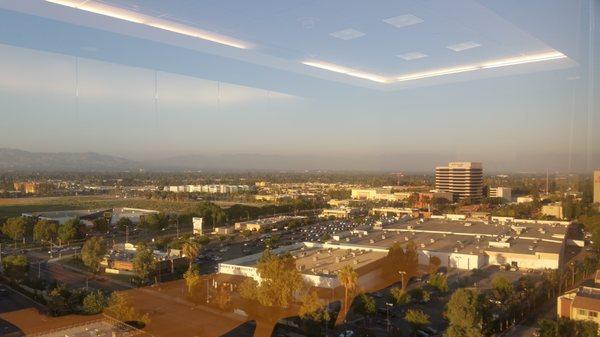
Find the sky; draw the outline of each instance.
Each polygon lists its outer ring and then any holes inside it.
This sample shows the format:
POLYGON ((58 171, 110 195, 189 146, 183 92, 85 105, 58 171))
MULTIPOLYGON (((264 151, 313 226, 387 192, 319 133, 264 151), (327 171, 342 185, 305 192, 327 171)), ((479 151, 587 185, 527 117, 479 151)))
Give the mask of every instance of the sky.
MULTIPOLYGON (((364 160, 378 162, 387 157, 398 158, 390 163, 385 161, 385 169, 425 168, 453 160, 481 161, 498 170, 539 170, 584 171, 600 165, 600 138, 593 132, 600 123, 596 94, 590 91, 590 83, 598 82, 596 61, 590 66, 590 43, 598 40, 597 35, 585 36, 586 0, 569 9, 579 19, 562 29, 548 21, 534 22, 526 28, 518 6, 493 7, 494 13, 511 22, 528 39, 538 41, 564 53, 574 60, 575 66, 543 71, 528 71, 491 76, 467 75, 457 80, 393 90, 382 90, 351 80, 340 80, 327 74, 299 71, 297 66, 288 66, 289 60, 264 62, 267 56, 258 55, 245 59, 209 50, 205 52, 153 39, 132 36, 134 29, 121 34, 7 9, 0 9, 0 147, 47 152, 98 152, 143 161, 190 155, 210 156, 248 154, 273 155, 314 161, 310 167, 326 166, 340 159, 350 169, 363 167, 364 160)), ((290 31, 283 29, 278 35, 267 15, 258 21, 245 18, 243 12, 227 11, 227 22, 235 22, 236 16, 251 29, 238 28, 246 35, 269 31, 261 40, 279 41, 281 47, 290 31)), ((377 65, 381 54, 356 52, 355 63, 381 71, 393 69, 393 65, 377 65)), ((340 59, 352 62, 352 55, 345 57, 345 47, 335 47, 336 41, 319 50, 330 58, 338 51, 340 59)), ((305 51, 323 43, 312 32, 305 37, 294 36, 305 51)), ((556 6, 548 6, 540 16, 552 18, 565 11, 565 2, 556 0, 556 6)), ((427 66, 456 62, 449 55, 432 57, 427 66)), ((412 39, 435 45, 439 35, 423 33, 412 39)), ((371 44, 374 51, 386 44, 374 39, 361 41, 360 51, 371 44)), ((304 15, 301 8, 287 11, 286 17, 304 15)), ((361 17, 360 9, 349 7, 351 17, 361 17)), ((209 1, 211 10, 218 12, 219 5, 209 1)), ((326 20, 311 16, 313 25, 326 20)), ((76 20, 77 11, 64 13, 76 20)), ((318 10, 321 2, 309 1, 318 10)), ((218 16, 210 24, 218 25, 218 16)))

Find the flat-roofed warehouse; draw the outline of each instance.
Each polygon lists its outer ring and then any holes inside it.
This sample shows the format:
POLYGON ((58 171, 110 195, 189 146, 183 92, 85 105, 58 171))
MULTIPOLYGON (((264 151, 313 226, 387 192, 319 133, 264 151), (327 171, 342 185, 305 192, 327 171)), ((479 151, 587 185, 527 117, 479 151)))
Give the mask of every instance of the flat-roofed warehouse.
POLYGON ((399 224, 387 226, 380 230, 355 232, 348 236, 339 239, 341 243, 362 246, 370 246, 382 248, 388 248, 396 242, 405 244, 411 241, 416 244, 419 254, 419 263, 425 265, 429 264, 430 258, 434 256, 440 258, 441 266, 462 269, 479 268, 486 265, 499 265, 510 264, 516 267, 534 269, 559 268, 563 258, 566 239, 567 226, 561 224, 517 223, 449 220, 443 219, 431 219, 427 220, 412 220, 399 224))
MULTIPOLYGON (((297 267, 305 281, 312 286, 324 288, 337 288, 340 284, 336 273, 345 266, 350 265, 355 269, 359 276, 359 283, 365 286, 372 282, 376 282, 379 275, 378 271, 379 263, 387 254, 387 248, 371 247, 357 247, 340 244, 304 242, 277 248, 271 251, 275 254, 281 254, 288 253, 292 255, 296 262, 297 267)), ((262 253, 258 253, 224 262, 218 265, 218 273, 228 275, 238 275, 252 278, 258 281, 261 281, 257 271, 257 265, 262 253)))

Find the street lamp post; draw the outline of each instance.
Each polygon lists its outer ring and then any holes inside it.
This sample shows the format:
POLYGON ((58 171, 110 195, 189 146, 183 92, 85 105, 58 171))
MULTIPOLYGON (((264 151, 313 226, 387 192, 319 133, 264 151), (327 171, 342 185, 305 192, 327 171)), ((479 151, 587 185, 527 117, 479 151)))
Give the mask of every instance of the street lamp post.
POLYGON ((206 283, 206 303, 209 304, 209 281, 208 277, 205 279, 206 283))
POLYGON ((397 272, 401 275, 402 287, 403 291, 406 287, 405 282, 404 277, 405 279, 406 272, 404 271, 401 271, 397 272))
POLYGON ((389 332, 390 328, 390 322, 389 309, 394 305, 391 303, 387 302, 385 303, 386 307, 387 317, 387 322, 386 331, 389 332))

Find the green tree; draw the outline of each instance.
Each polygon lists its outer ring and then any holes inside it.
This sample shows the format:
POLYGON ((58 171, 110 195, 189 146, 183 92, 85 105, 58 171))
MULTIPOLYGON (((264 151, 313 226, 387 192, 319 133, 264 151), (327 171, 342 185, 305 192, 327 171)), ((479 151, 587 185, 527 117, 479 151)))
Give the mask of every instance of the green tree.
POLYGON ((107 233, 109 229, 108 223, 106 219, 102 217, 94 220, 93 219, 94 230, 100 233, 107 233))
POLYGON ((91 315, 101 313, 107 304, 107 300, 104 295, 100 290, 96 292, 92 292, 85 296, 82 303, 84 313, 91 315))
POLYGON ((441 264, 441 260, 436 256, 431 256, 429 260, 429 266, 428 268, 429 274, 434 274, 438 271, 441 264))
POLYGON ((99 272, 100 267, 100 263, 106 253, 106 247, 104 241, 102 237, 92 237, 85 242, 82 248, 81 253, 81 258, 84 264, 88 267, 95 273, 99 272))
POLYGON ((316 321, 320 321, 323 317, 324 310, 323 309, 323 304, 319 299, 318 295, 316 291, 312 290, 304 294, 301 299, 301 304, 298 310, 298 315, 304 319, 308 319, 316 321))
POLYGON ((376 307, 375 300, 370 296, 366 294, 362 293, 358 296, 358 302, 357 311, 361 314, 367 316, 371 316, 375 314, 376 312, 376 307))
POLYGON ((495 298, 501 301, 506 301, 511 297, 514 292, 514 288, 512 284, 509 280, 502 276, 495 276, 492 281, 492 290, 495 298))
POLYGON ((141 322, 145 324, 149 323, 149 318, 148 314, 142 315, 133 307, 129 298, 125 293, 117 292, 113 292, 109 298, 107 307, 104 309, 104 313, 109 316, 120 321, 125 322, 141 322))
POLYGON ((411 326, 414 332, 415 331, 425 327, 430 324, 429 316, 422 311, 423 310, 414 309, 410 309, 406 312, 405 317, 405 319, 411 326))
POLYGON ((76 218, 69 220, 59 227, 57 236, 61 243, 68 242, 76 238, 79 232, 80 221, 76 218))
POLYGON ((189 240, 183 244, 182 248, 182 252, 188 259, 189 264, 188 269, 192 269, 192 264, 193 262, 199 254, 201 249, 201 245, 194 241, 190 240, 189 240))
POLYGON ((284 254, 280 256, 273 254, 267 249, 261 257, 257 265, 257 271, 261 279, 261 282, 258 287, 258 300, 262 305, 286 307, 293 301, 294 294, 306 286, 299 271, 296 267, 295 260, 290 254, 284 254))
POLYGON ((15 242, 15 247, 16 249, 17 242, 24 239, 26 233, 27 227, 27 222, 25 218, 21 217, 14 217, 8 219, 2 227, 1 232, 7 236, 15 242))
POLYGON ((36 241, 45 241, 52 242, 56 239, 58 232, 58 226, 56 222, 43 219, 36 222, 33 229, 33 239, 36 241))
POLYGON ((27 272, 29 268, 29 264, 27 259, 25 255, 10 255, 2 257, 2 263, 4 270, 4 274, 15 280, 22 280, 27 276, 27 272))
POLYGON ((168 219, 166 215, 162 213, 157 214, 153 213, 148 215, 141 220, 139 227, 154 232, 160 231, 168 226, 168 219))
POLYGON ((404 305, 409 303, 411 299, 409 295, 400 287, 392 287, 390 290, 390 294, 393 301, 396 305, 404 305))
POLYGON ((436 274, 432 276, 431 276, 428 282, 429 285, 435 288, 439 291, 443 293, 445 293, 449 291, 449 289, 447 279, 447 275, 443 274, 436 274))
POLYGON ((449 326, 443 335, 446 337, 483 337, 483 300, 481 295, 470 289, 461 288, 454 292, 447 305, 446 316, 449 322, 449 326))
POLYGON ((242 281, 238 287, 238 291, 241 297, 248 300, 258 300, 258 295, 257 297, 258 289, 258 283, 253 279, 249 277, 247 277, 242 281))
POLYGON ((588 321, 571 320, 563 317, 553 320, 543 319, 539 321, 537 332, 539 337, 561 337, 565 336, 576 337, 598 337, 598 326, 596 322, 588 321))
POLYGON ((394 277, 399 277, 399 273, 403 273, 405 284, 401 284, 404 289, 406 287, 410 278, 417 275, 418 269, 418 254, 416 246, 413 241, 409 241, 404 249, 402 247, 400 243, 396 242, 389 248, 387 257, 385 261, 386 264, 384 269, 388 275, 394 275, 394 277))
POLYGON ((302 320, 304 333, 308 336, 321 336, 322 334, 321 328, 324 321, 326 325, 330 318, 327 308, 320 300, 316 291, 313 290, 302 295, 300 306, 298 310, 298 314, 302 320))
POLYGON ((143 243, 139 243, 136 247, 136 252, 133 259, 133 269, 136 275, 140 279, 145 280, 149 279, 154 272, 156 268, 156 266, 152 249, 143 243))
POLYGON ((133 226, 133 222, 127 217, 122 217, 117 221, 116 226, 119 231, 125 232, 129 227, 130 230, 133 226))
POLYGON ((348 302, 348 295, 349 291, 354 291, 358 286, 358 275, 356 271, 350 265, 346 265, 339 270, 337 275, 340 283, 344 288, 344 301, 343 312, 344 318, 347 313, 349 307, 348 302))
POLYGON ((188 290, 188 295, 192 295, 196 293, 196 289, 200 286, 201 282, 201 277, 198 268, 193 268, 195 267, 190 266, 183 276, 188 290))

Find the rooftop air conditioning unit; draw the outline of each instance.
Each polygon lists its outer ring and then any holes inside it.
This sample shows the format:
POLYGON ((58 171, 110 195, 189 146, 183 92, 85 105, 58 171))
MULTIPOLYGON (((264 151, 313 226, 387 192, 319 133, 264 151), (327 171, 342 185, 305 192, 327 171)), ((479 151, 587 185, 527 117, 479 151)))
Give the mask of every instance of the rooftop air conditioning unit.
POLYGON ((425 243, 421 243, 420 246, 421 248, 425 248, 426 244, 425 246, 425 243))

